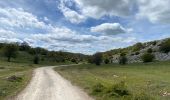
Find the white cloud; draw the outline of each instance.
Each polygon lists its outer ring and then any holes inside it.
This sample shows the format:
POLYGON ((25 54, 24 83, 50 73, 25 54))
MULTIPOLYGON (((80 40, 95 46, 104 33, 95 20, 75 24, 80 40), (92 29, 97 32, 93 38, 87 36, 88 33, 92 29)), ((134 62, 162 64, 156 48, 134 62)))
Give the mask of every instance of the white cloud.
POLYGON ((169 6, 170 4, 170 0, 137 0, 138 2, 139 9, 139 13, 136 15, 140 18, 148 18, 151 22, 156 23, 170 23, 170 10, 169 6))
POLYGON ((65 5, 65 3, 68 1, 66 0, 61 0, 61 2, 58 8, 59 8, 67 20, 68 20, 72 23, 73 23, 77 24, 86 20, 86 17, 73 10, 72 10, 65 5))
POLYGON ((109 35, 114 35, 123 33, 127 33, 132 29, 127 29, 122 26, 118 23, 103 23, 103 24, 93 27, 91 27, 91 32, 95 32, 102 33, 109 35))
POLYGON ((93 18, 97 18, 97 19, 102 17, 106 15, 111 16, 118 16, 125 17, 129 15, 130 15, 132 7, 133 1, 131 0, 75 0, 75 1, 79 7, 82 11, 83 15, 88 16, 93 18))
POLYGON ((26 12, 21 8, 16 9, 14 8, 0 8, 0 25, 11 27, 24 28, 28 27, 33 28, 39 28, 41 29, 46 27, 46 25, 42 22, 37 19, 37 17, 30 13, 26 12))
POLYGON ((17 34, 11 31, 3 30, 5 29, 0 29, 0 38, 8 38, 6 39, 12 38, 16 36, 17 36, 17 34))

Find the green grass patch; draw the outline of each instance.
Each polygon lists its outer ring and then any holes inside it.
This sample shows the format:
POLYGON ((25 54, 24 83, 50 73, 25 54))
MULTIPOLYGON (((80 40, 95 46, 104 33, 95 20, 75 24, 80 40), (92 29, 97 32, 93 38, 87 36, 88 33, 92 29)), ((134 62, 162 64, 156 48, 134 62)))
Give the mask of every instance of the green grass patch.
POLYGON ((71 81, 72 83, 81 87, 87 92, 91 95, 98 100, 150 100, 169 100, 170 96, 168 95, 163 95, 166 93, 170 93, 170 62, 157 62, 153 63, 149 63, 143 64, 144 63, 135 64, 123 65, 113 64, 97 66, 89 64, 85 65, 71 66, 58 67, 54 69, 67 79, 71 81))
POLYGON ((32 75, 32 71, 36 66, 37 65, 33 65, 21 63, 6 62, 1 60, 0 65, 0 100, 4 100, 8 98, 12 98, 10 97, 14 96, 23 89, 27 85, 30 80, 32 75))

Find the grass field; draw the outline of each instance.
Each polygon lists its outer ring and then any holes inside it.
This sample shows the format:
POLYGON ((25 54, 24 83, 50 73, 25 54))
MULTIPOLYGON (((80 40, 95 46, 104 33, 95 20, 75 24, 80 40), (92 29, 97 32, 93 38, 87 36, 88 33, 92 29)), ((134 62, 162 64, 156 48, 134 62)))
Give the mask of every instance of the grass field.
POLYGON ((170 62, 155 62, 157 63, 139 64, 132 64, 121 66, 122 65, 113 64, 97 66, 89 64, 85 65, 72 66, 66 67, 60 67, 54 69, 67 79, 71 81, 72 83, 81 87, 91 95, 98 100, 153 100, 170 100, 170 62))
POLYGON ((21 63, 17 63, 2 61, 1 59, 0 64, 0 100, 3 100, 15 95, 25 87, 31 78, 32 69, 36 67, 34 66, 38 66, 37 65, 33 65, 21 63), (12 76, 14 75, 20 78, 19 80, 17 79, 12 81, 11 82, 8 78, 12 76))

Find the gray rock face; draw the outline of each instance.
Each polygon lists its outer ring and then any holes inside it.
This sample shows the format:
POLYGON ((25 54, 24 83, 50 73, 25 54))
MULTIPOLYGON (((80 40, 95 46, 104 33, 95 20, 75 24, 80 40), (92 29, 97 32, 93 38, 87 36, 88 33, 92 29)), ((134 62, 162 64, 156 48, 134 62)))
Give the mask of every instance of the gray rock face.
POLYGON ((165 61, 170 60, 170 51, 169 53, 165 53, 155 52, 154 55, 155 55, 155 59, 159 61, 165 61))

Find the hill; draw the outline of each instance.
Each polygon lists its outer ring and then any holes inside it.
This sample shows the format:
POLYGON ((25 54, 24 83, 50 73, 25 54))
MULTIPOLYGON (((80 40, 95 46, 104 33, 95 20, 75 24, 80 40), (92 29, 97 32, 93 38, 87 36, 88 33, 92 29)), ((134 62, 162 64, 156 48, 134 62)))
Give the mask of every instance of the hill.
POLYGON ((170 38, 167 38, 167 39, 151 41, 152 42, 140 43, 136 43, 135 45, 127 47, 128 48, 121 48, 112 50, 105 52, 103 52, 103 55, 105 59, 107 58, 111 59, 111 62, 114 63, 118 63, 119 57, 119 56, 121 53, 125 53, 128 59, 128 62, 131 63, 138 62, 142 62, 142 59, 141 58, 143 54, 149 52, 155 56, 155 61, 166 61, 170 60, 170 38))

